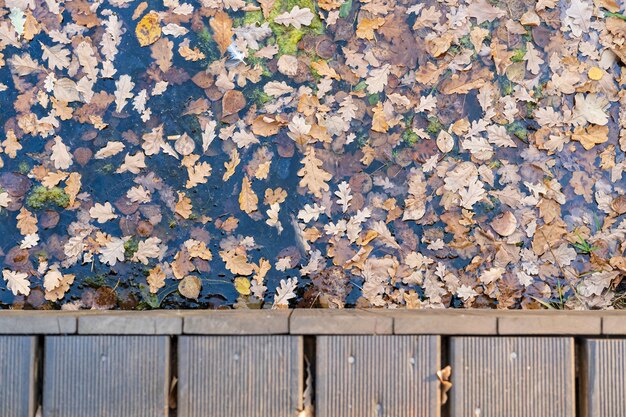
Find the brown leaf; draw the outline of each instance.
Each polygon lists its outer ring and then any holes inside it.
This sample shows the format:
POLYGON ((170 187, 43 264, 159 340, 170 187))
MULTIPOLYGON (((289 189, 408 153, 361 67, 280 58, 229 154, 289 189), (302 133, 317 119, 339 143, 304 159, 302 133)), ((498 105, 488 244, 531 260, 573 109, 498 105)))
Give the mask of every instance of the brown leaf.
POLYGON ((210 25, 214 32, 213 38, 217 43, 220 50, 222 54, 224 54, 232 42, 233 36, 232 25, 232 21, 228 14, 222 11, 218 11, 215 15, 210 21, 210 25))
POLYGON ((251 182, 247 176, 243 176, 242 185, 241 191, 239 195, 239 202, 241 210, 249 214, 257 210, 258 206, 258 198, 251 186, 251 182))

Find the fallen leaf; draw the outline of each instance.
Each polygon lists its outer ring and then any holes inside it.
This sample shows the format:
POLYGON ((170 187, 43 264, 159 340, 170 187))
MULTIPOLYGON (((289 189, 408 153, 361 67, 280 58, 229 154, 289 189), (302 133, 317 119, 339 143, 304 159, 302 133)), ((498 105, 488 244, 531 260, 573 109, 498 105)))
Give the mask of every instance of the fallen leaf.
POLYGON ((150 45, 156 42, 161 36, 162 31, 161 28, 158 14, 155 12, 150 12, 143 17, 138 23, 135 29, 135 32, 139 43, 142 47, 150 45))

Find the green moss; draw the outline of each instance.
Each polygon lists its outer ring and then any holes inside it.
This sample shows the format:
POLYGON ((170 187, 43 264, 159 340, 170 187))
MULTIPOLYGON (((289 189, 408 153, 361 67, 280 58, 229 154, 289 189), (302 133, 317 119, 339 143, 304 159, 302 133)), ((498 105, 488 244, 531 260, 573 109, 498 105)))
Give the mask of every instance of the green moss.
POLYGON ((512 62, 520 62, 524 61, 524 57, 526 53, 526 49, 524 48, 519 48, 514 50, 511 59, 512 62))
POLYGON ((309 33, 316 34, 323 34, 323 25, 318 15, 315 0, 277 0, 268 17, 270 27, 275 35, 276 43, 279 49, 279 55, 288 54, 292 55, 296 54, 298 50, 297 45, 304 36, 309 33), (274 22, 275 17, 283 13, 291 11, 296 5, 302 8, 308 8, 314 15, 312 22, 309 26, 302 26, 299 30, 291 26, 285 26, 274 22))
POLYGON ((269 77, 273 76, 272 75, 272 74, 267 67, 265 63, 265 59, 256 57, 253 55, 251 55, 246 58, 246 62, 250 67, 254 67, 258 66, 261 68, 262 72, 262 76, 269 77))
POLYGON ((211 33, 205 25, 202 31, 198 33, 198 47, 205 56, 206 62, 211 62, 220 59, 221 55, 217 44, 213 38, 211 33))
POLYGON ((125 242, 124 245, 125 253, 125 257, 128 259, 132 258, 137 251, 138 250, 138 246, 139 240, 134 237, 132 237, 132 238, 125 242))
POLYGON ((18 171, 22 174, 24 175, 28 174, 31 168, 29 164, 25 161, 21 161, 18 167, 18 171))
POLYGON ((380 97, 378 93, 374 94, 372 94, 368 96, 368 100, 369 104, 373 106, 377 104, 380 100, 380 97))
POLYGON ((469 35, 465 35, 459 39, 459 44, 464 48, 469 49, 473 49, 473 45, 472 43, 469 35))
POLYGON ((506 78, 502 77, 500 81, 502 94, 506 96, 512 94, 514 90, 514 87, 512 82, 506 78))
POLYGON ((262 11, 258 10, 259 11, 249 11, 245 13, 242 21, 243 25, 252 25, 256 24, 261 25, 265 20, 262 11))
POLYGON ((103 165, 100 169, 101 172, 106 173, 110 173, 114 171, 116 167, 112 163, 108 163, 108 164, 103 165))
POLYGON ((419 141, 419 137, 412 129, 408 129, 403 132, 402 137, 403 141, 409 146, 413 146, 419 141))
POLYGON ((262 88, 256 88, 251 92, 250 96, 253 102, 254 101, 257 105, 257 106, 261 106, 273 100, 273 98, 264 92, 262 88))
POLYGON ((524 142, 527 142, 528 138, 528 132, 526 128, 522 122, 518 121, 515 122, 508 125, 507 126, 507 132, 508 132, 514 135, 524 142))
POLYGON ((340 18, 345 18, 349 15, 352 8, 353 2, 352 0, 348 0, 341 5, 339 10, 339 14, 340 18))
POLYGON ((368 84, 364 81, 360 81, 354 88, 354 91, 362 91, 366 89, 367 85, 368 84))
POLYGON ((69 197, 64 190, 58 187, 52 187, 50 190, 43 186, 36 186, 26 200, 26 204, 33 209, 40 209, 49 204, 54 204, 65 209, 69 204, 69 197))
POLYGON ((433 135, 438 135, 440 131, 444 128, 443 124, 440 122, 438 118, 433 116, 428 116, 429 123, 426 129, 428 133, 429 133, 433 135))

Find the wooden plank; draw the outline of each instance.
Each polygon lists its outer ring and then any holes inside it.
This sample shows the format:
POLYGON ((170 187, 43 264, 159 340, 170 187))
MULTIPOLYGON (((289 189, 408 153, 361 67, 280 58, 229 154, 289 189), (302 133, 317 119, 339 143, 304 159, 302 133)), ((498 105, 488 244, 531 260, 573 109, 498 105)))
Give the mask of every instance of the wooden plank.
POLYGON ((1 415, 8 417, 33 417, 35 410, 35 375, 36 359, 35 355, 36 337, 30 336, 0 336, 0 387, 0 397, 1 415))
POLYGON ((587 417, 601 416, 606 417, 626 417, 626 355, 626 339, 587 339, 584 343, 584 380, 583 385, 586 392, 583 399, 582 416, 587 417))
POLYGON ((321 336, 317 338, 316 404, 315 405, 316 417, 357 417, 366 416, 381 417, 385 416, 422 417, 438 417, 440 413, 439 386, 435 373, 440 368, 440 338, 436 336, 385 336, 321 336))
POLYGON ((575 391, 574 340, 568 337, 455 337, 451 339, 452 389, 450 393, 451 415, 456 416, 496 417, 500 416, 515 417, 575 417, 575 391))
POLYGON ((255 336, 183 336, 179 338, 178 357, 178 417, 230 417, 234 416, 247 417, 278 417, 297 416, 302 407, 303 385, 303 353, 302 338, 297 336, 269 335, 255 336))
POLYGON ((169 336, 48 336, 45 340, 45 353, 43 399, 43 417, 83 417, 87 416, 110 417, 164 417, 168 415, 169 362, 169 336))

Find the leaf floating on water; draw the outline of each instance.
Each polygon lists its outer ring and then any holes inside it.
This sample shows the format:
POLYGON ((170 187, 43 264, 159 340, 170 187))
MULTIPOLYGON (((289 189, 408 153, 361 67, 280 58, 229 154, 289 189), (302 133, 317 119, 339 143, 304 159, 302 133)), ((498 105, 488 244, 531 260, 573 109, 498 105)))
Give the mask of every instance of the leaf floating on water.
POLYGON ((280 24, 287 26, 290 25, 297 29, 301 29, 302 26, 309 26, 313 19, 314 15, 309 8, 300 8, 297 4, 288 12, 283 13, 275 17, 274 22, 280 24))
POLYGON ((182 279, 178 286, 178 290, 183 297, 191 299, 197 300, 199 296, 202 285, 201 280, 197 276, 189 275, 182 279))
POLYGON ((216 13, 210 21, 210 25, 214 32, 214 38, 217 43, 221 53, 224 54, 232 42, 233 35, 232 26, 232 20, 227 13, 221 11, 216 13))
POLYGON ((150 45, 156 42, 161 36, 162 31, 161 28, 158 14, 155 12, 150 12, 143 17, 138 23, 135 30, 136 36, 138 40, 140 45, 143 47, 150 45))

